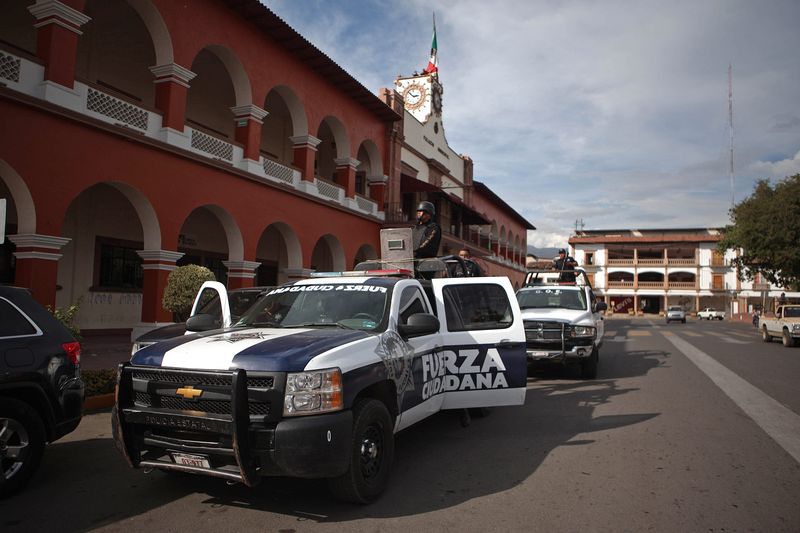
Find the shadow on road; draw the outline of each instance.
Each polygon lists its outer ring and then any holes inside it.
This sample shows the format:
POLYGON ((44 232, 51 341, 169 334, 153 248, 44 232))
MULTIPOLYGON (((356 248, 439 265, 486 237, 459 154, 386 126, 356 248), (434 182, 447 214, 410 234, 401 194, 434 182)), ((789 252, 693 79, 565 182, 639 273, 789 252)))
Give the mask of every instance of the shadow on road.
POLYGON ((6 532, 29 530, 83 531, 117 523, 191 496, 191 506, 201 500, 202 513, 243 508, 294 517, 298 520, 325 523, 343 523, 357 519, 401 517, 448 508, 473 499, 502 492, 519 485, 535 472, 550 453, 562 446, 584 446, 595 442, 594 434, 648 421, 660 413, 643 413, 595 417, 595 408, 637 389, 624 386, 625 378, 645 375, 652 369, 665 364, 668 354, 662 351, 623 352, 619 347, 602 354, 599 380, 575 381, 558 369, 550 369, 530 377, 525 405, 517 407, 495 408, 487 418, 474 418, 470 427, 460 427, 458 411, 442 412, 396 435, 396 456, 389 488, 379 501, 367 507, 343 504, 331 499, 324 481, 273 478, 252 489, 210 478, 154 472, 150 474, 128 468, 107 434, 86 440, 56 443, 48 447, 41 469, 24 493, 0 502, 0 529, 6 532))

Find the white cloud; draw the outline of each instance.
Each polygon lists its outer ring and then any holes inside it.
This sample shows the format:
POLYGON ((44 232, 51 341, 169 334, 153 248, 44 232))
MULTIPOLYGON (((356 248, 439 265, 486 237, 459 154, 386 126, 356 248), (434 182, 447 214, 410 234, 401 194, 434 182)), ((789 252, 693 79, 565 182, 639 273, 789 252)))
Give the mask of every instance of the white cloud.
POLYGON ((395 76, 421 69, 427 62, 432 10, 436 11, 441 79, 444 85, 444 122, 451 147, 474 158, 475 175, 538 228, 528 240, 535 245, 563 246, 579 218, 591 229, 717 226, 727 224, 731 195, 729 182, 728 63, 734 66, 735 199, 745 198, 757 178, 789 176, 800 171, 797 153, 800 149, 800 66, 795 53, 800 47, 800 2, 789 0, 640 1, 548 0, 458 1, 428 0, 392 4, 387 0, 289 3, 285 0, 267 4, 371 90, 391 86, 395 76))

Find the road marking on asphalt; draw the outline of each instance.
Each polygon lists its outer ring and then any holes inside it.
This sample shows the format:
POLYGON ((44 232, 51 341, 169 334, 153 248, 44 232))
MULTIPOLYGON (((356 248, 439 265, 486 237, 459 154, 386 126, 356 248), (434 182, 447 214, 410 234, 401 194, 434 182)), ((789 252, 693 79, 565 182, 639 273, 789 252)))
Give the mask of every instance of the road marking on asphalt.
POLYGON ((704 373, 742 410, 776 442, 800 464, 800 416, 739 376, 717 361, 682 338, 672 335, 664 335, 669 341, 704 373))
POLYGON ((652 336, 652 332, 645 330, 632 330, 628 332, 628 335, 633 337, 640 336, 652 336))
POLYGON ((622 335, 618 335, 613 337, 609 337, 604 335, 603 341, 614 342, 623 342, 626 340, 626 336, 622 335))
POLYGON ((612 331, 606 330, 604 334, 608 336, 613 337, 617 335, 617 331, 611 330, 612 331))
POLYGON ((693 332, 682 332, 684 336, 685 335, 691 337, 702 337, 703 335, 699 333, 693 332))

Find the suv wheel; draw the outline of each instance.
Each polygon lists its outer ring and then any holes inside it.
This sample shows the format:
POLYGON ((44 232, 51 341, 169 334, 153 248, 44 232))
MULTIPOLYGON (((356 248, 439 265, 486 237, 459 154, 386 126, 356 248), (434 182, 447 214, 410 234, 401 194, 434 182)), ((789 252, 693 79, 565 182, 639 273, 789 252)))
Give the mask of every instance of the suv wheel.
POLYGON ((768 343, 772 341, 772 337, 768 332, 766 325, 765 324, 762 328, 762 338, 763 342, 768 343))
POLYGON ((35 472, 43 455, 45 442, 45 428, 41 419, 34 409, 24 402, 10 398, 0 398, 0 497, 4 497, 18 491, 25 485, 35 472))

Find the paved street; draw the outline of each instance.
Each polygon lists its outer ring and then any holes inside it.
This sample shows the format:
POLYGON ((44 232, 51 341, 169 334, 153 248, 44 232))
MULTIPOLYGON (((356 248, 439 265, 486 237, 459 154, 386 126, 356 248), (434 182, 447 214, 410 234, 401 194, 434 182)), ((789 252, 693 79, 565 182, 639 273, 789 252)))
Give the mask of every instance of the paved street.
POLYGON ((24 493, 0 503, 0 527, 4 532, 27 531, 436 531, 789 531, 800 531, 800 394, 800 349, 762 343, 752 326, 725 321, 664 324, 662 320, 615 318, 608 320, 598 379, 586 382, 562 371, 540 371, 531 376, 525 406, 494 409, 490 415, 462 429, 456 413, 442 413, 397 436, 396 460, 389 489, 376 504, 360 508, 331 501, 322 482, 276 479, 251 490, 212 479, 129 470, 111 443, 108 411, 87 415, 77 431, 48 448, 41 469, 24 493))

